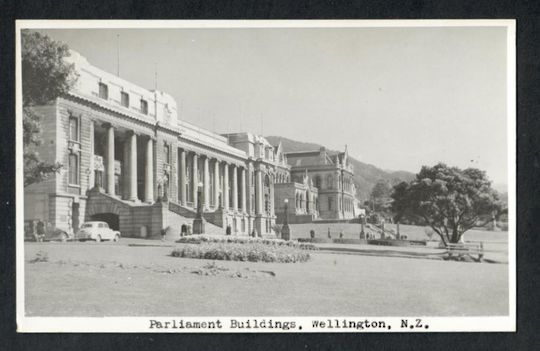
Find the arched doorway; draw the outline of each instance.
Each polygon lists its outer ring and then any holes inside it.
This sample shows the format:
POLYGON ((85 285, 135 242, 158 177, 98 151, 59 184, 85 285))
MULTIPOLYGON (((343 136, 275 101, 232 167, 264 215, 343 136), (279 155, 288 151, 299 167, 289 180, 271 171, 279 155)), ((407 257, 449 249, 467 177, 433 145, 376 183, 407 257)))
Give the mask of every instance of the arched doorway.
POLYGON ((102 221, 107 223, 111 229, 115 230, 119 230, 119 217, 117 214, 111 213, 98 213, 91 216, 91 220, 94 221, 102 221))

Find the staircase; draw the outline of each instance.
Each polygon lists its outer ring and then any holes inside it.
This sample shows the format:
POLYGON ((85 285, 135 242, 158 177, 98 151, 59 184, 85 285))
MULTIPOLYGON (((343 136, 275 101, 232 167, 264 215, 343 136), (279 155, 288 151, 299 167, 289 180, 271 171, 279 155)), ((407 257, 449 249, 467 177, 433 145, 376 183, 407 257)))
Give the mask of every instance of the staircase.
MULTIPOLYGON (((178 240, 180 233, 182 224, 186 224, 192 226, 196 213, 192 210, 171 202, 167 203, 159 202, 153 204, 135 203, 111 196, 97 189, 92 189, 88 194, 88 199, 85 216, 89 220, 93 214, 110 213, 118 215, 122 235, 128 237, 143 237, 141 234, 142 227, 146 227, 146 238, 160 238, 161 229, 165 227, 170 227, 169 233, 165 237, 166 240, 178 240)), ((205 230, 207 234, 224 234, 224 229, 207 221, 205 225, 205 230)))
MULTIPOLYGON (((181 230, 181 227, 184 223, 188 225, 192 226, 195 215, 193 217, 189 217, 183 216, 172 210, 169 203, 169 208, 166 212, 167 219, 167 223, 170 228, 165 237, 165 240, 170 241, 175 241, 179 239, 181 230)), ((217 226, 211 223, 207 222, 205 224, 205 234, 210 234, 221 235, 225 234, 224 229, 217 226)))

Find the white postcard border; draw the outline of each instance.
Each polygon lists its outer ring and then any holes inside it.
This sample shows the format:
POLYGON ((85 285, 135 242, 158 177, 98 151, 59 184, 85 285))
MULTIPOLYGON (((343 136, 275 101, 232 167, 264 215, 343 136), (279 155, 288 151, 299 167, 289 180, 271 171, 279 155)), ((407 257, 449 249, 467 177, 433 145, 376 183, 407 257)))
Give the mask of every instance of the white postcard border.
POLYGON ((495 20, 190 20, 16 20, 16 224, 16 265, 17 269, 16 292, 17 332, 185 332, 196 333, 237 332, 247 333, 258 332, 406 332, 509 332, 516 331, 516 68, 515 19, 499 19, 495 20), (508 175, 509 265, 509 315, 488 317, 417 317, 413 316, 393 317, 345 317, 341 316, 323 317, 268 316, 250 317, 106 317, 101 318, 49 317, 29 317, 24 314, 25 299, 23 211, 24 207, 22 124, 22 97, 20 31, 26 28, 72 28, 148 29, 153 28, 261 28, 382 28, 385 27, 403 28, 410 27, 507 27, 507 113, 508 175), (286 330, 278 328, 231 328, 232 320, 240 321, 257 320, 259 326, 262 321, 294 322, 297 327, 286 330), (223 328, 172 328, 173 320, 178 327, 179 321, 195 323, 218 321, 222 322, 223 328), (385 323, 385 328, 366 327, 364 322, 363 329, 350 327, 344 328, 340 321, 344 321, 358 324, 364 321, 385 323), (169 328, 151 328, 152 320, 157 321, 170 322, 169 328), (325 327, 313 327, 313 321, 325 322, 325 327), (338 327, 328 328, 334 321, 338 327), (407 327, 402 327, 403 320, 407 320, 407 327), (410 328, 411 324, 419 327, 410 328))

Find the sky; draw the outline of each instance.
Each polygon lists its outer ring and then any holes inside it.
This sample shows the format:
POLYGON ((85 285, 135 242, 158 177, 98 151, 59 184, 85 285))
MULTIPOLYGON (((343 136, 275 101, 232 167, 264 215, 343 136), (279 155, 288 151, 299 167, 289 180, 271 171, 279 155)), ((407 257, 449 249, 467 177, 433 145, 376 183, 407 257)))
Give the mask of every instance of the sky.
POLYGON ((481 168, 494 183, 507 184, 506 47, 506 29, 501 27, 426 27, 388 28, 255 28, 227 29, 51 29, 39 31, 67 44, 86 57, 91 64, 112 73, 119 71, 121 77, 145 88, 162 90, 173 96, 178 104, 179 118, 219 133, 249 131, 265 135, 276 135, 301 141, 318 143, 332 149, 343 150, 347 144, 350 156, 387 170, 404 170, 417 173, 423 165, 432 165, 441 161, 453 166, 481 168))

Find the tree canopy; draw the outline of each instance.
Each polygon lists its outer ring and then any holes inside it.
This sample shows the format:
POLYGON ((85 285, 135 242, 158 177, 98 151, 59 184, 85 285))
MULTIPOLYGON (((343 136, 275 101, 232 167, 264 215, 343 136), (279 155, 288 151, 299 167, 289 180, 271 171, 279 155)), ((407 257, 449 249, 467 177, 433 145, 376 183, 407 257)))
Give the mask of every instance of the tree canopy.
POLYGON ((33 107, 52 103, 56 98, 68 92, 75 82, 77 78, 74 72, 73 66, 65 62, 64 58, 69 56, 69 48, 65 45, 55 41, 45 35, 28 30, 21 30, 21 57, 22 79, 23 110, 24 186, 42 181, 52 173, 59 171, 62 165, 58 163, 48 163, 41 160, 38 150, 42 142, 41 135, 41 122, 42 116, 35 111, 33 107))
POLYGON ((435 231, 440 236, 444 243, 457 243, 465 232, 473 227, 486 225, 494 216, 498 216, 502 211, 502 204, 496 191, 491 188, 491 184, 484 171, 474 168, 460 169, 456 167, 449 167, 442 162, 432 167, 424 166, 413 181, 400 183, 394 186, 392 209, 396 214, 398 218, 405 217, 420 219, 435 231))

